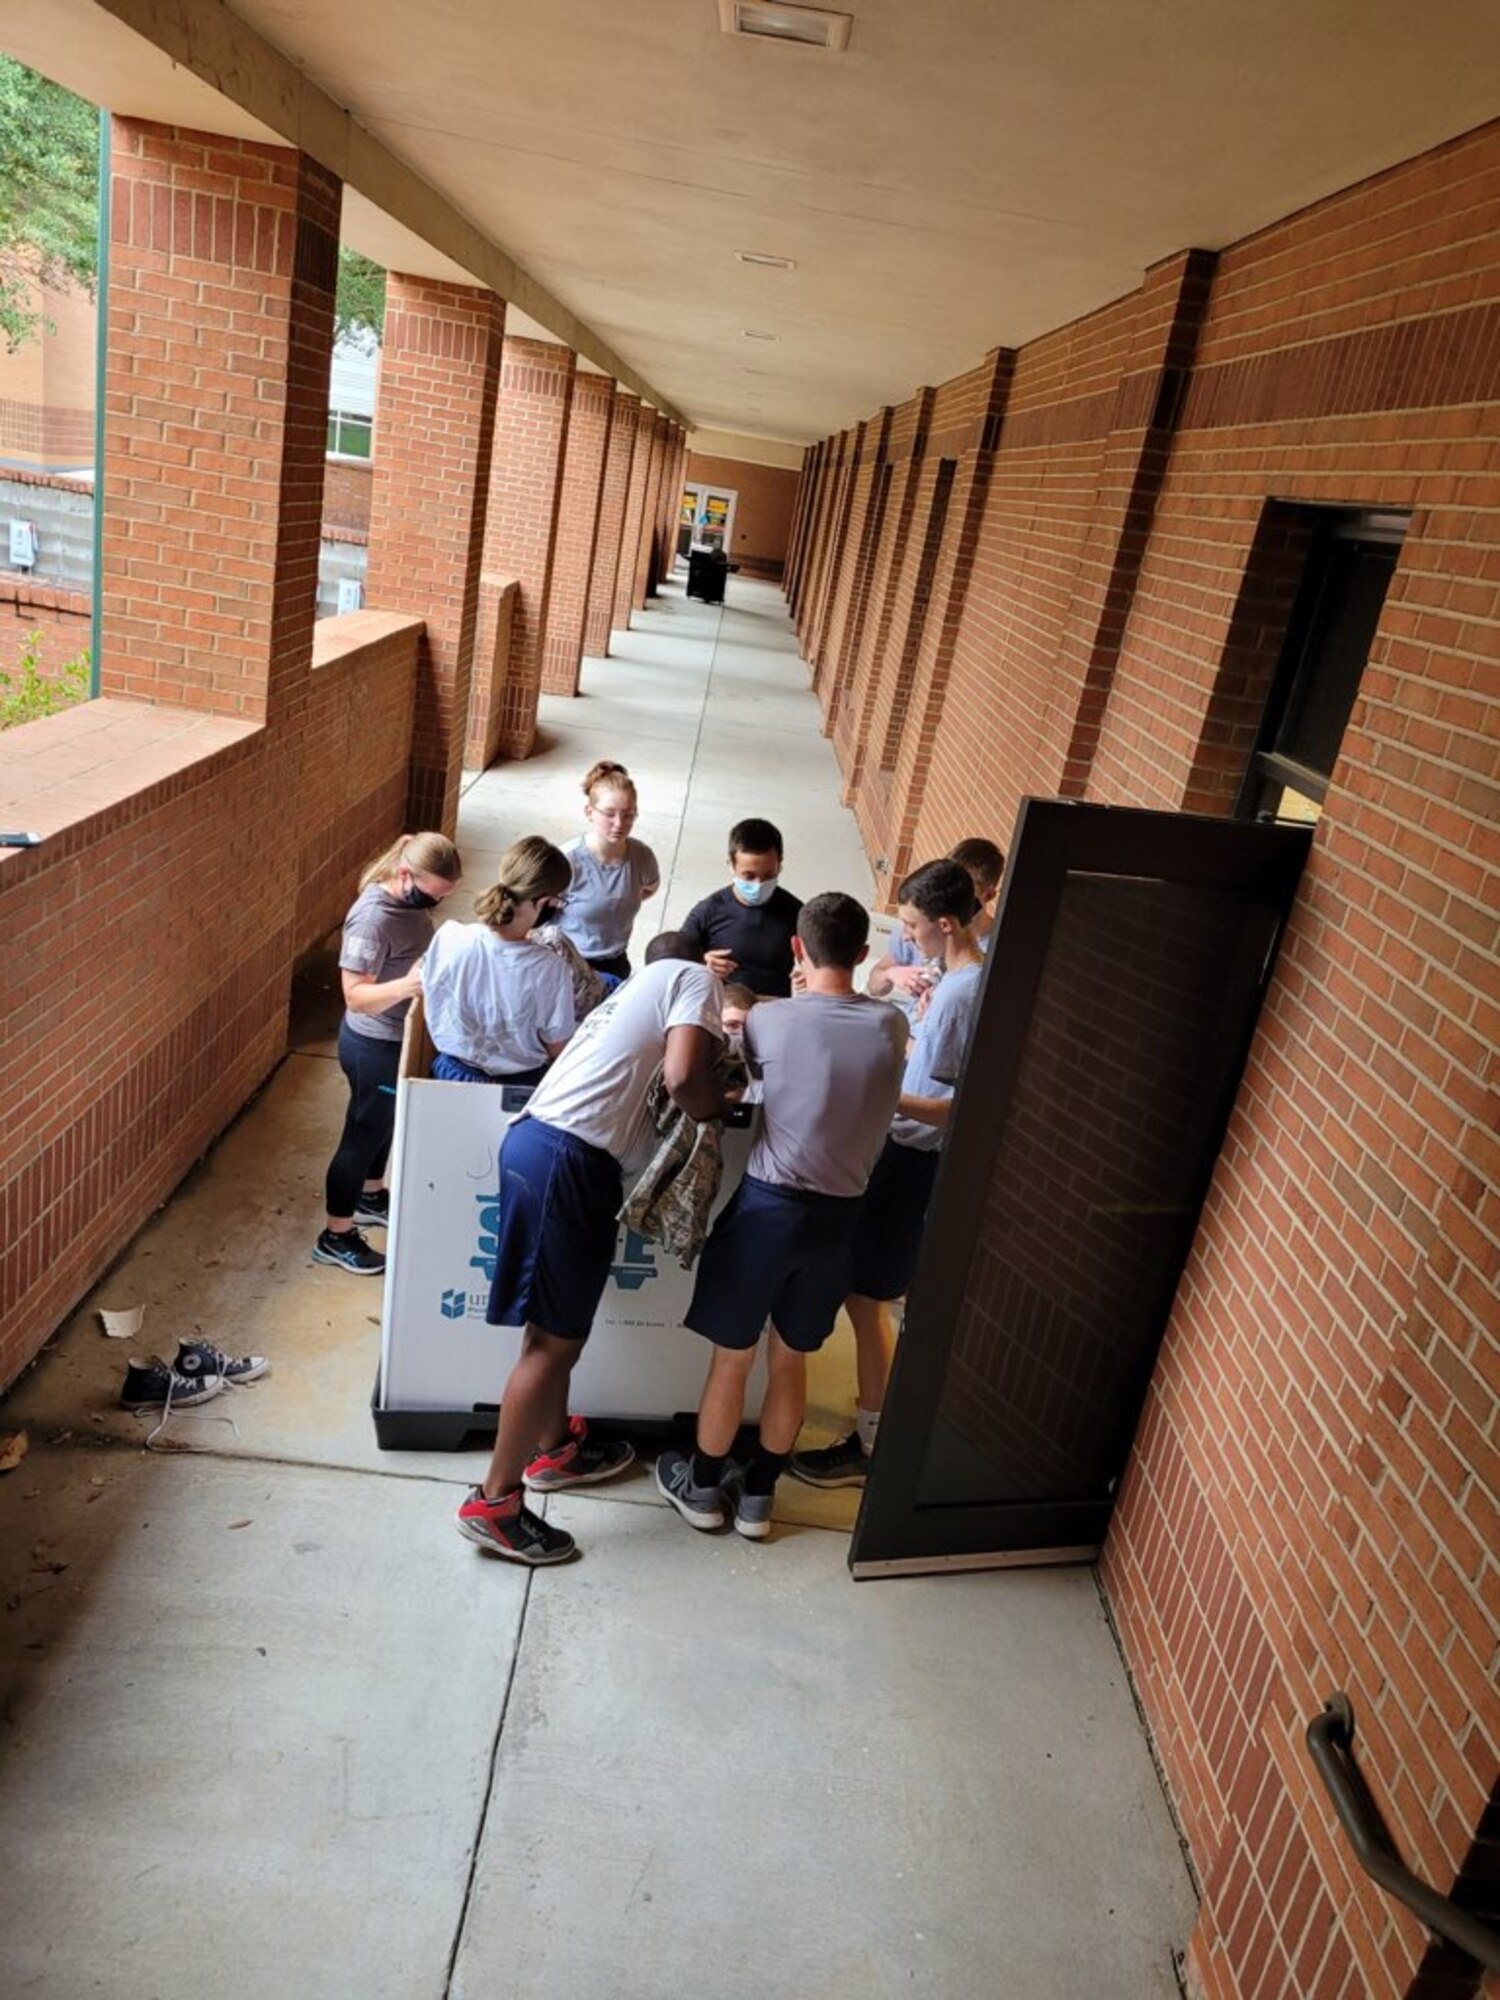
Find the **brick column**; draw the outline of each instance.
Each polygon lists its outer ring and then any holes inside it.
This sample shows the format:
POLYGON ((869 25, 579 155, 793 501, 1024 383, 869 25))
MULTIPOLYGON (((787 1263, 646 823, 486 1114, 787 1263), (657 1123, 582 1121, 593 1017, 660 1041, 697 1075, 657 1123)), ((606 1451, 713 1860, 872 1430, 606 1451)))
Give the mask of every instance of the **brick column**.
POLYGON ((645 609, 653 555, 668 420, 659 412, 653 415, 631 599, 634 609, 645 609))
POLYGON ((651 569, 650 586, 654 595, 661 583, 672 567, 672 540, 681 488, 680 475, 683 435, 680 427, 669 419, 665 442, 665 450, 655 523, 655 559, 651 569))
POLYGON ((582 648, 586 656, 601 658, 608 654, 631 468, 640 415, 640 400, 628 391, 613 390, 613 411, 603 475, 598 523, 592 560, 588 600, 582 648))
POLYGON ((541 685, 547 692, 574 695, 578 690, 592 563, 599 523, 606 460, 614 406, 614 383, 608 376, 576 374, 569 417, 551 602, 547 617, 541 685))
POLYGON ((341 183, 310 158, 276 147, 117 117, 112 123, 111 270, 108 300, 101 600, 105 633, 101 663, 101 692, 262 722, 284 717, 309 678, 320 534, 341 183))
POLYGON ((615 592, 613 623, 615 629, 628 630, 634 601, 635 580, 639 547, 646 502, 647 479, 654 436, 655 411, 642 403, 633 444, 615 592))
POLYGON ((484 529, 505 307, 497 297, 478 288, 391 273, 388 278, 375 433, 366 599, 370 608, 419 614, 426 624, 420 660, 407 805, 408 825, 454 832, 473 675, 484 529))
MULTIPOLYGON (((507 756, 526 757, 533 747, 549 606, 552 590, 566 442, 575 371, 574 352, 556 343, 508 337, 504 342, 483 562, 486 579, 514 579, 518 587, 512 618, 502 700, 501 749, 507 756)), ((479 656, 493 655, 494 607, 488 583, 481 593, 479 656)))

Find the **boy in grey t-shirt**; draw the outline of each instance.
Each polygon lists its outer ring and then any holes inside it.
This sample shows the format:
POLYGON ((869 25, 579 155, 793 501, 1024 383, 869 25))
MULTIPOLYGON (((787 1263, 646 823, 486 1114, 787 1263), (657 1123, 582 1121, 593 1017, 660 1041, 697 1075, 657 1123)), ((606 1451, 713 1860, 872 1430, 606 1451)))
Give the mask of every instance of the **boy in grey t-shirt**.
POLYGON ((899 1096, 908 1027, 898 1009, 853 991, 853 970, 867 953, 868 912, 852 897, 831 893, 812 898, 800 911, 792 953, 805 975, 805 989, 790 999, 762 1001, 744 1021, 744 1049, 750 1068, 762 1085, 761 1125, 741 1185, 716 1223, 704 1250, 686 1323, 715 1347, 698 1411, 696 1451, 664 1453, 657 1465, 657 1487, 694 1528, 719 1528, 729 1500, 737 1531, 755 1540, 768 1534, 775 1483, 797 1440, 806 1406, 806 1357, 826 1341, 848 1284, 850 1248, 863 1194, 899 1096), (759 1444, 747 1467, 728 1469, 725 1462, 743 1417, 745 1389, 768 1318, 768 1388, 761 1415, 759 1444))

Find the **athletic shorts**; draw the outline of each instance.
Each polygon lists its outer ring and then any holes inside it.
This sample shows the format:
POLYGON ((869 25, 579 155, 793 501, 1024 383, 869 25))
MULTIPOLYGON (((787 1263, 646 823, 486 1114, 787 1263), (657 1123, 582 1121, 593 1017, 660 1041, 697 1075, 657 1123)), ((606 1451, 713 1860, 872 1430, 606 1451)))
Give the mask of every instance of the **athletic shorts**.
POLYGON ((863 1196, 853 1240, 849 1292, 885 1302, 905 1297, 915 1272, 940 1152, 902 1145, 888 1138, 863 1196))
POLYGON ((786 1346, 804 1352, 815 1352, 827 1340, 848 1287, 850 1251, 860 1200, 774 1185, 746 1176, 713 1227, 702 1254, 686 1325, 721 1347, 744 1350, 755 1346, 769 1317, 786 1346))
POLYGON ((500 1200, 496 1265, 486 1319, 497 1325, 533 1324, 545 1332, 581 1341, 588 1337, 611 1268, 622 1196, 621 1169, 613 1156, 544 1121, 522 1116, 507 1129, 499 1157, 500 1200))

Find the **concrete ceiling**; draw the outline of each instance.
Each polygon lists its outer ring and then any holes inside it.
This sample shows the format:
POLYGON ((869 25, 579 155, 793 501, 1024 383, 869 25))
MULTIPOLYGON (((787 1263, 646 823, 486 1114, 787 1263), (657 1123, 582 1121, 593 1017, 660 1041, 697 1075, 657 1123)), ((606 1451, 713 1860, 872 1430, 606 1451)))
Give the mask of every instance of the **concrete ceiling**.
MULTIPOLYGON (((849 49, 836 54, 722 34, 715 0, 424 0, 240 0, 235 13, 580 321, 695 426, 807 441, 1102 305, 1136 285, 1146 266, 1184 247, 1219 248, 1308 203, 1500 114, 1500 6, 1489 0, 1162 0, 856 0, 849 49), (743 265, 737 250, 793 258, 792 272, 743 265)), ((107 3, 149 36, 150 0, 107 3)), ((82 0, 27 0, 33 45, 37 22, 82 0)), ((359 203, 345 225, 358 241, 359 203)))

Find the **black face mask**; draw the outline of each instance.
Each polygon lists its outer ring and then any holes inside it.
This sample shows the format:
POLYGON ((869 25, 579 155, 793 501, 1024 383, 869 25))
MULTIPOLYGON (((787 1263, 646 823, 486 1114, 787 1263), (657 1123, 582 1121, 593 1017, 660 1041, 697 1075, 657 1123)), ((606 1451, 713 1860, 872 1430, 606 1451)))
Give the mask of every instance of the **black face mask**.
POLYGON ((402 896, 402 900, 408 907, 418 910, 427 910, 436 907, 440 899, 424 891, 414 881, 409 883, 402 896))

